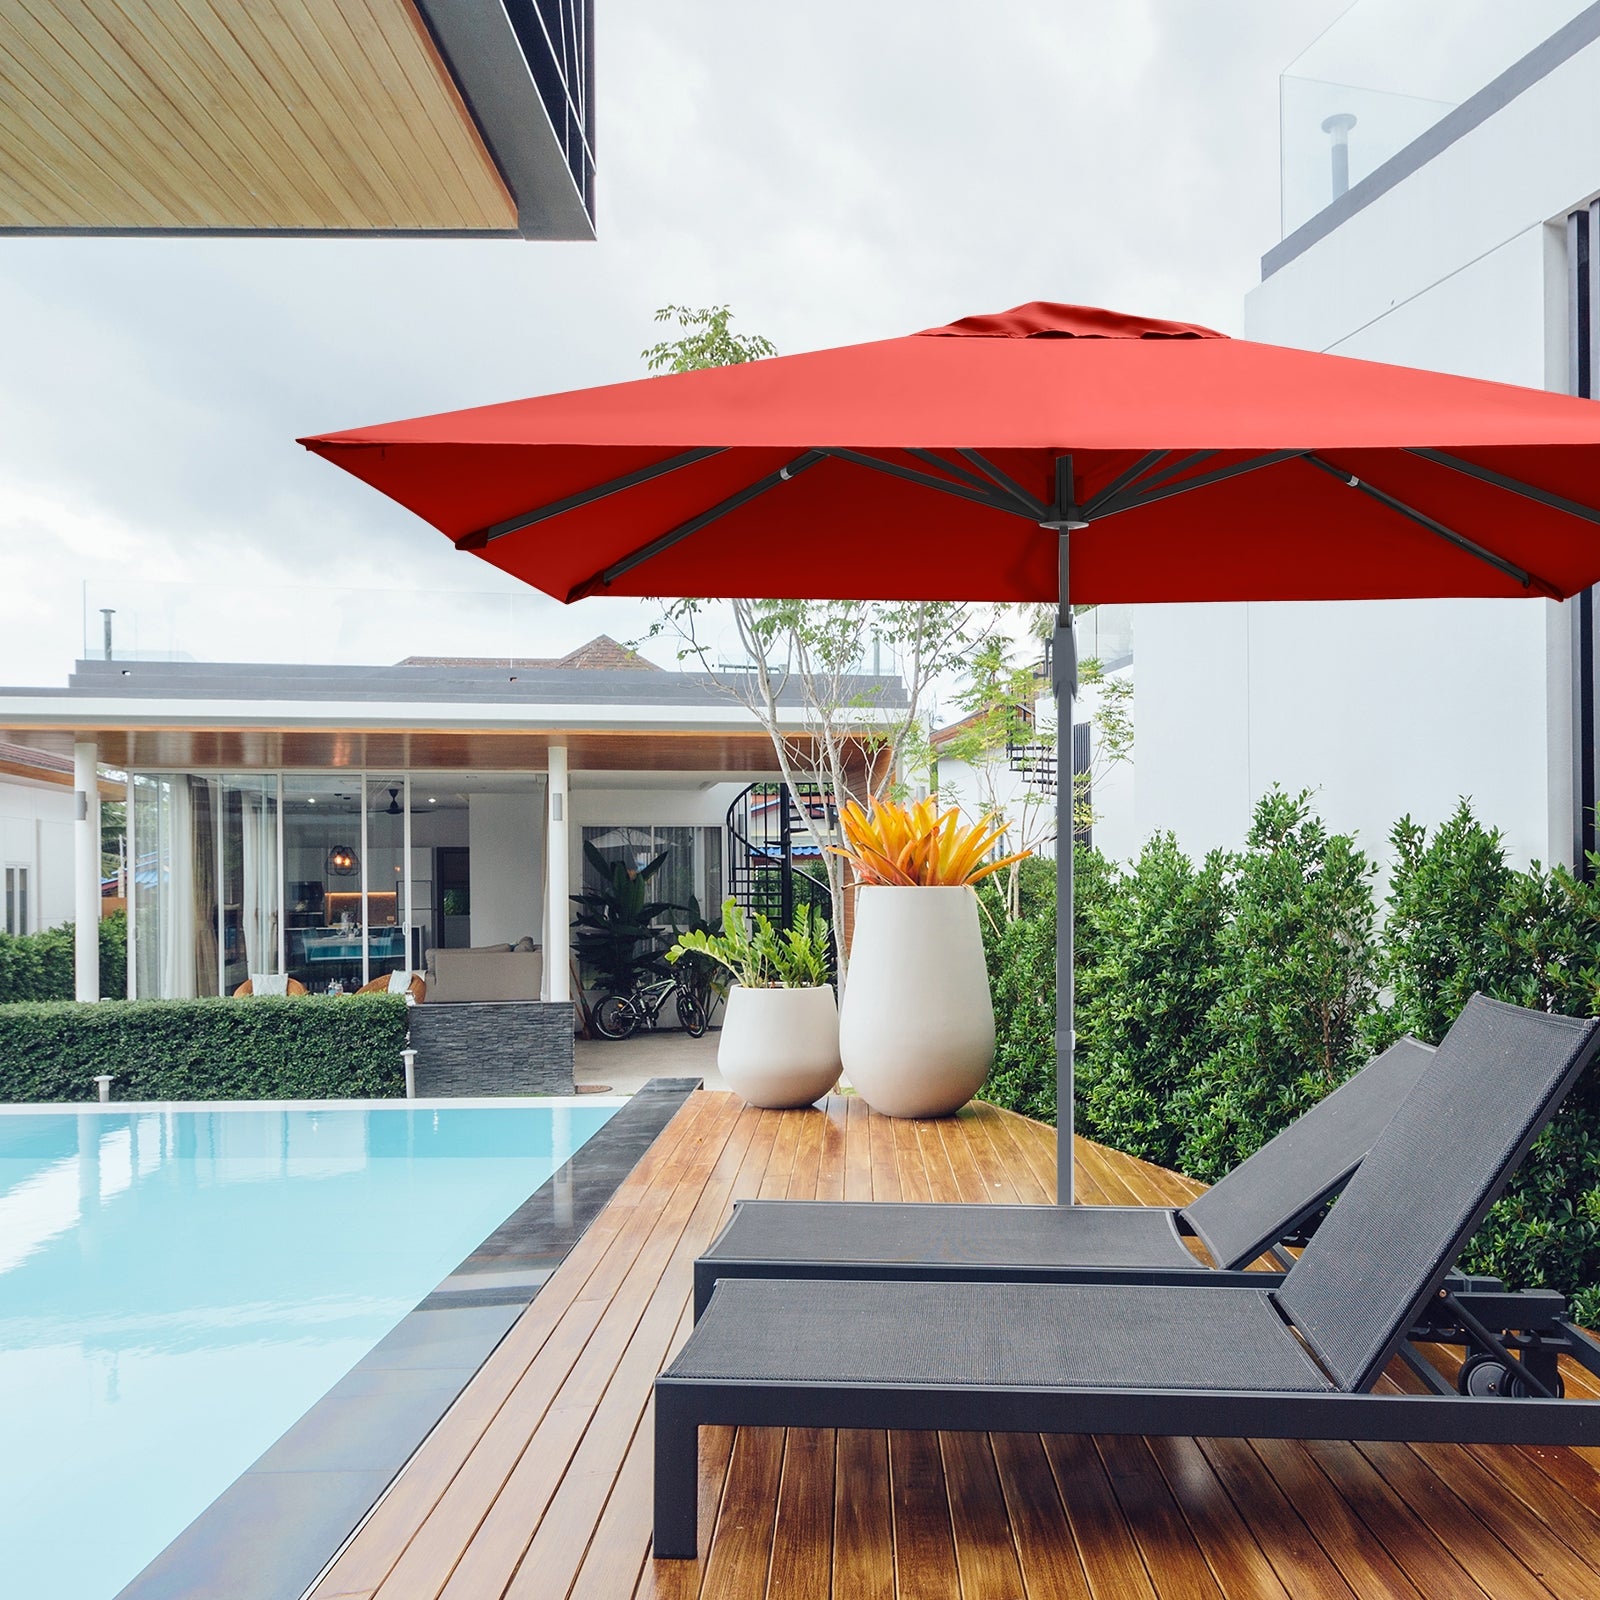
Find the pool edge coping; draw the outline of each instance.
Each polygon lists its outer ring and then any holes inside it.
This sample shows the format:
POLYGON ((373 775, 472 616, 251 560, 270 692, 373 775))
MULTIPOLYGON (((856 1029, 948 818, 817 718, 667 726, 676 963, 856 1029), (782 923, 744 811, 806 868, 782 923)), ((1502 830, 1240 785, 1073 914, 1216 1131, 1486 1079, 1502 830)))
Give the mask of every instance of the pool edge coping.
MULTIPOLYGON (((577 1105, 619 1103, 615 1114, 343 1376, 123 1587, 114 1600, 193 1600, 225 1593, 233 1600, 304 1600, 405 1471, 413 1456, 702 1080, 657 1077, 630 1096, 584 1097, 577 1105)), ((528 1104, 519 1097, 490 1103, 503 1107, 528 1104)), ((132 1109, 134 1102, 125 1102, 96 1110, 132 1109)))

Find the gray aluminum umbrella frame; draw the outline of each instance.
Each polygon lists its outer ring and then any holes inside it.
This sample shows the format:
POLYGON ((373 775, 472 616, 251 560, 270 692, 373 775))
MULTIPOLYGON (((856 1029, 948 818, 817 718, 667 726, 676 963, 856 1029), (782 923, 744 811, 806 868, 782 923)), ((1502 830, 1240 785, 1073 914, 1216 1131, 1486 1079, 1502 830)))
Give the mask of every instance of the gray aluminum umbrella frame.
MULTIPOLYGON (((1056 457, 1054 501, 1046 505, 977 450, 959 450, 965 469, 931 452, 908 452, 934 470, 923 471, 850 449, 809 451, 794 464, 797 470, 826 454, 1034 521, 1058 535, 1058 597, 1049 655, 1051 684, 1058 704, 1056 750, 1056 1008, 1057 1202, 1070 1205, 1074 1197, 1074 805, 1071 722, 1078 685, 1077 654, 1071 599, 1070 564, 1071 535, 1096 521, 1294 459, 1302 459, 1530 590, 1549 591, 1534 575, 1394 496, 1305 450, 1274 450, 1205 471, 1205 464, 1216 452, 1149 451, 1085 503, 1077 502, 1072 454, 1056 457)), ((1597 513, 1497 472, 1437 450, 1415 450, 1415 454, 1508 491, 1595 522, 1597 513)), ((735 506, 731 502, 715 507, 627 558, 628 566, 642 561, 735 506)), ((753 496, 748 489, 734 498, 740 505, 753 496)))

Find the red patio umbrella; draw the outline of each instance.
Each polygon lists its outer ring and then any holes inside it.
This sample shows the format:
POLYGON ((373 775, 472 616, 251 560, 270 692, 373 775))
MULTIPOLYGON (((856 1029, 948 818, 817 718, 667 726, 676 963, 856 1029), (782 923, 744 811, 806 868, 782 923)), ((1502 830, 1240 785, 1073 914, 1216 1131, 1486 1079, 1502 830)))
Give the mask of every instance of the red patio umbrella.
MULTIPOLYGON (((1082 307, 1037 303, 902 338, 548 396, 309 438, 300 442, 413 510, 463 548, 565 602, 591 595, 1055 601, 1054 675, 1067 726, 1075 675, 1069 603, 1540 595, 1561 599, 1600 581, 1600 407, 1571 397, 1231 339, 1204 328, 1082 307)), ((1058 1053, 1059 1195, 1071 1196, 1071 850, 1058 848, 1058 1053)), ((1070 747, 1057 739, 1059 838, 1070 838, 1070 747)))

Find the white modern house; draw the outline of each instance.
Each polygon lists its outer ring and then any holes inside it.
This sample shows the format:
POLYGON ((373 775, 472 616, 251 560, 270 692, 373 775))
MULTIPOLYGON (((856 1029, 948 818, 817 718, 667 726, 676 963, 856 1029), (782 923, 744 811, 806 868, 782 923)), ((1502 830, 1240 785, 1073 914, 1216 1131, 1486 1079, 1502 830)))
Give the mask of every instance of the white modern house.
MULTIPOLYGON (((1056 705, 1041 662, 1036 693, 1015 711, 1038 732, 1035 740, 1019 729, 1008 747, 994 749, 985 760, 975 762, 960 737, 975 719, 969 716, 936 729, 930 737, 935 756, 935 784, 941 805, 955 805, 974 819, 994 811, 1012 824, 1006 848, 1026 847, 1052 859, 1055 853, 1056 705)), ((1087 774, 1087 798, 1094 820, 1078 837, 1117 860, 1136 854, 1142 837, 1136 831, 1135 767, 1132 757, 1112 761, 1103 748, 1097 717, 1102 695, 1097 684, 1083 683, 1074 702, 1072 766, 1080 778, 1087 774)), ((1132 680, 1134 665, 1133 606, 1122 605, 1095 606, 1076 619, 1080 658, 1096 660, 1107 679, 1132 680)))
MULTIPOLYGON (((0 736, 58 770, 45 799, 65 814, 33 821, 50 832, 46 875, 29 855, 30 927, 71 917, 92 926, 100 897, 98 808, 106 767, 124 775, 131 885, 128 992, 131 999, 233 995, 246 980, 287 977, 311 990, 358 987, 388 973, 429 971, 438 952, 511 957, 539 952, 531 994, 516 960, 484 961, 464 999, 571 999, 570 896, 592 871, 583 846, 636 867, 666 852, 653 898, 714 908, 726 891, 793 868, 792 854, 766 840, 746 844, 738 820, 778 776, 770 737, 722 683, 700 674, 662 670, 604 637, 558 659, 412 657, 392 666, 253 665, 116 658, 80 661, 64 689, 0 688, 0 736)), ((898 679, 883 675, 856 683, 864 721, 904 700, 898 679)), ((807 720, 797 695, 780 703, 785 732, 804 742, 807 720)), ((78 971, 78 998, 96 999, 97 967, 85 960, 78 971)), ((872 746, 863 740, 855 762, 864 774, 872 746)))
MULTIPOLYGON (((0 741, 0 925, 0 931, 22 936, 73 918, 73 832, 76 810, 71 759, 0 741)), ((106 784, 103 795, 116 792, 106 784)))
MULTIPOLYGON (((1600 392, 1600 5, 1563 0, 1455 0, 1448 8, 1415 0, 1359 0, 1285 73, 1282 82, 1283 237, 1262 258, 1262 280, 1246 299, 1247 338, 1594 397, 1600 392)), ((1240 842, 1256 799, 1273 783, 1316 790, 1323 815, 1381 857, 1388 828, 1403 814, 1433 825, 1467 794, 1481 819, 1501 827, 1516 858, 1576 862, 1596 846, 1597 708, 1593 595, 1569 602, 1480 600, 1138 607, 1135 835, 1172 827, 1192 852, 1240 842)))

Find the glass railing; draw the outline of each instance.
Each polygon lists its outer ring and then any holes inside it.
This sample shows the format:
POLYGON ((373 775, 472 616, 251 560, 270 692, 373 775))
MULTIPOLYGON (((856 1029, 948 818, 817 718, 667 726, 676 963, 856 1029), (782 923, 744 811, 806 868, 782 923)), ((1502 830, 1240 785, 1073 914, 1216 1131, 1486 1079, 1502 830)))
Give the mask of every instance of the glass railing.
POLYGON ((1286 237, 1568 23, 1590 0, 1410 0, 1357 0, 1283 71, 1280 83, 1281 226, 1286 237))
MULTIPOLYGON (((489 662, 557 658, 588 636, 548 598, 525 588, 510 592, 353 588, 336 581, 325 585, 241 588, 236 584, 88 580, 82 594, 82 656, 87 659, 113 658, 132 661, 344 665, 389 665, 413 656, 479 659, 489 662), (552 620, 560 620, 560 643, 553 642, 552 620)), ((626 636, 613 617, 595 616, 592 632, 626 636)), ((648 618, 634 624, 641 632, 648 618)))

